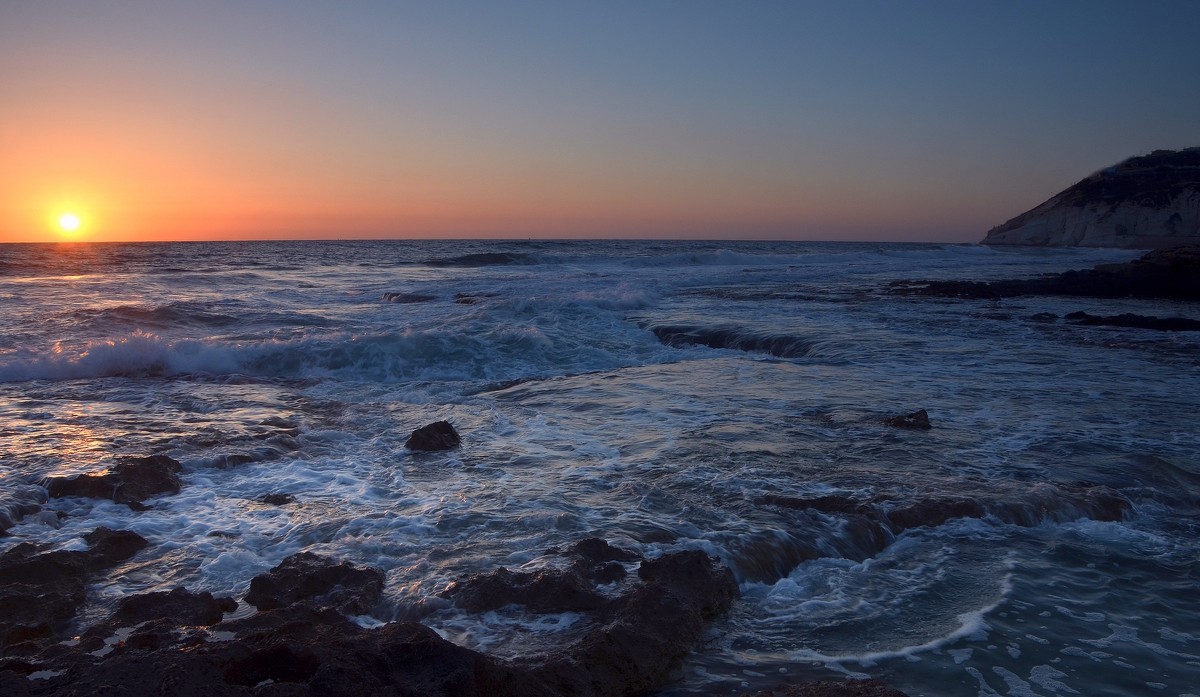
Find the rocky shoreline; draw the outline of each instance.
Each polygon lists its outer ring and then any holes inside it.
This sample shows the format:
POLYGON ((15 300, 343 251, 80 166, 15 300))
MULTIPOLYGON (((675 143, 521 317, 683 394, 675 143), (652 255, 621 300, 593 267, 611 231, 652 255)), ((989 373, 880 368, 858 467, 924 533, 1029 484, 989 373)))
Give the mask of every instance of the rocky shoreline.
POLYGON ((1137 298, 1179 300, 1200 300, 1200 245, 1187 245, 1150 251, 1132 262, 1117 264, 1103 264, 1088 270, 1074 270, 1038 278, 992 281, 948 280, 909 280, 892 282, 885 288, 886 292, 896 295, 927 296, 994 300, 1026 296, 1057 296, 1111 299, 1122 298, 1137 298))
MULTIPOLYGON (((486 695, 608 697, 643 694, 671 683, 682 661, 703 641, 711 623, 725 614, 740 595, 735 577, 770 582, 786 576, 794 566, 821 555, 813 548, 771 549, 734 569, 698 550, 683 550, 648 558, 594 536, 544 553, 524 570, 495 569, 456 580, 439 594, 443 603, 469 615, 512 610, 531 617, 572 612, 582 619, 560 644, 504 659, 456 645, 417 621, 379 622, 395 614, 385 605, 385 572, 303 551, 253 579, 242 601, 257 610, 247 616, 236 599, 178 588, 128 597, 103 621, 84 630, 74 622, 94 575, 116 567, 153 546, 135 532, 98 528, 84 537, 87 550, 54 550, 26 541, 0 555, 0 694, 15 697, 160 694, 222 696, 387 695, 429 697, 486 695)), ((1121 493, 1102 485, 1039 483, 995 501, 936 497, 905 503, 883 494, 865 501, 845 496, 806 498, 770 494, 752 502, 755 506, 840 517, 853 534, 842 554, 864 560, 878 554, 907 529, 940 525, 951 519, 990 517, 1012 525, 1033 526, 1048 520, 1122 520, 1133 506, 1121 493)), ((48 480, 50 494, 109 498, 142 512, 147 498, 179 492, 179 463, 164 455, 122 459, 109 473, 48 480)), ((784 685, 755 695, 900 697, 904 694, 874 680, 784 685)), ((454 449, 462 439, 448 422, 437 422, 414 432, 414 447, 454 449)), ((918 433, 934 428, 926 410, 880 419, 879 425, 918 433)))

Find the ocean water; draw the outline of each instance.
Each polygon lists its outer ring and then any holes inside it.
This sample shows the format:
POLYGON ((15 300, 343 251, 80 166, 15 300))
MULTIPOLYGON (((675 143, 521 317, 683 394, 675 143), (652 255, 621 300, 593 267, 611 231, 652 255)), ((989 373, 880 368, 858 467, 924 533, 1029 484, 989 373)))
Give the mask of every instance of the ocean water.
POLYGON ((125 594, 183 587, 241 597, 253 577, 302 549, 385 569, 388 601, 367 623, 419 619, 455 642, 507 658, 535 653, 581 632, 585 616, 534 616, 513 608, 471 617, 437 596, 449 582, 472 572, 545 565, 544 550, 594 535, 649 555, 700 548, 726 561, 743 593, 661 695, 735 694, 797 680, 872 675, 915 695, 1196 695, 1200 686, 1200 336, 1031 320, 1036 313, 1200 315, 1200 306, 1151 301, 1038 298, 986 301, 899 297, 883 292, 891 280, 925 278, 997 279, 1055 272, 1134 258, 1135 252, 1104 250, 1007 250, 961 245, 698 242, 456 242, 0 245, 0 515, 14 521, 0 551, 27 540, 73 549, 98 525, 137 530, 153 546, 97 580, 78 621, 102 619, 125 594), (140 512, 97 498, 45 499, 46 477, 104 470, 120 455, 168 454, 184 464, 184 489, 140 512), (971 500, 990 512, 884 535, 865 529, 853 515, 795 505, 794 501, 837 496, 888 511, 935 499, 971 500), (402 448, 411 430, 441 418, 455 424, 464 446, 450 453, 416 454, 402 448), (1133 504, 1123 521, 1098 521, 1078 492, 1108 486, 1133 504), (927 408, 934 429, 910 432, 884 426, 883 418, 927 408), (297 503, 271 507, 257 498, 290 493, 297 503))

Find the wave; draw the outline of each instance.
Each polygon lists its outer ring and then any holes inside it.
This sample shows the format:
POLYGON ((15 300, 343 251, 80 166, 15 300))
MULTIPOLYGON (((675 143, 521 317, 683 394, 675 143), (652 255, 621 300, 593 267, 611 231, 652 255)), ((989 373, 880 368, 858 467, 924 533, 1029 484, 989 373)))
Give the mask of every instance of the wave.
POLYGON ((506 252, 489 252, 468 254, 445 258, 436 258, 423 261, 424 265, 435 267, 479 267, 499 265, 532 265, 540 263, 539 258, 530 254, 506 252))
POLYGON ((798 358, 812 355, 817 343, 805 338, 788 334, 780 334, 732 326, 657 325, 646 327, 664 344, 675 347, 698 345, 719 349, 732 349, 750 352, 765 353, 782 358, 798 358))

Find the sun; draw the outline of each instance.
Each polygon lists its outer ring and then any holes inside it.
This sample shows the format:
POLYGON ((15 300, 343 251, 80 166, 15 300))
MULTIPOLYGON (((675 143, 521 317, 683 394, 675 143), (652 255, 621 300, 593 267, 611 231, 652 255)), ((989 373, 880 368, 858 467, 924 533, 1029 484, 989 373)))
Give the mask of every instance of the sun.
POLYGON ((69 212, 65 212, 58 217, 58 225, 61 231, 69 233, 75 232, 80 228, 81 220, 77 214, 69 212))
POLYGON ((74 237, 81 234, 83 226, 83 219, 77 212, 67 211, 59 214, 56 220, 56 225, 60 234, 66 237, 74 237))

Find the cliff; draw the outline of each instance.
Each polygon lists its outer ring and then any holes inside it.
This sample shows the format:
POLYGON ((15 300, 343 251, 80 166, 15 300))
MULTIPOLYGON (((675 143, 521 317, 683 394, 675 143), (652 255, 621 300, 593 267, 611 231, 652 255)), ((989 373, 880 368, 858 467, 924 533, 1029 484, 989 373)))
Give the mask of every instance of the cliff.
POLYGON ((1159 150, 1144 156, 1134 157, 1095 173, 1056 195, 1040 205, 990 230, 981 243, 991 245, 1075 246, 1131 248, 1158 248, 1200 242, 1200 146, 1177 151, 1159 150))

